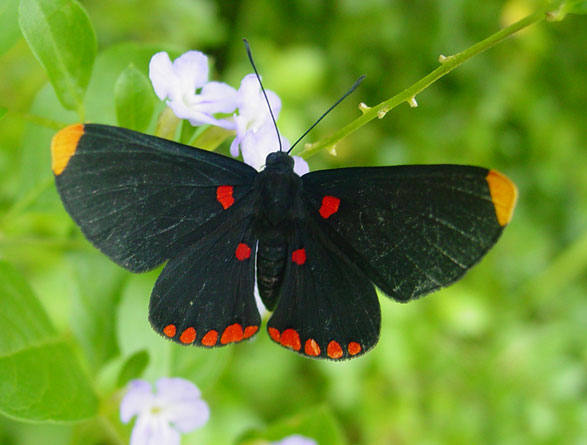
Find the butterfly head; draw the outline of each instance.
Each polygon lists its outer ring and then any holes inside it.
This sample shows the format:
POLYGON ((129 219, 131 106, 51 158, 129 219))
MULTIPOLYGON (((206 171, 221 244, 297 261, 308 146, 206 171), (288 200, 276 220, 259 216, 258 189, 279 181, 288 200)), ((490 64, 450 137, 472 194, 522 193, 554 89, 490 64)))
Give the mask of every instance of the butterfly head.
POLYGON ((294 159, 285 152, 281 151, 277 151, 269 154, 266 159, 265 164, 266 168, 275 171, 282 171, 286 172, 293 171, 294 165, 294 159))

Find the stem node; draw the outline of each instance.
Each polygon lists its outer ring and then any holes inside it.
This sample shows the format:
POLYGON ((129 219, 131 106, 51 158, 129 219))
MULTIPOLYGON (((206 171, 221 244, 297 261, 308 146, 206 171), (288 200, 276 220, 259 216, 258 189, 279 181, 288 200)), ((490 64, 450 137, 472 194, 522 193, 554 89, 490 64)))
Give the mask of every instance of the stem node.
POLYGON ((360 111, 364 114, 372 108, 368 106, 365 103, 361 102, 358 107, 360 111))
POLYGON ((377 117, 378 119, 382 119, 387 113, 392 108, 388 105, 386 105, 378 111, 377 112, 377 117))

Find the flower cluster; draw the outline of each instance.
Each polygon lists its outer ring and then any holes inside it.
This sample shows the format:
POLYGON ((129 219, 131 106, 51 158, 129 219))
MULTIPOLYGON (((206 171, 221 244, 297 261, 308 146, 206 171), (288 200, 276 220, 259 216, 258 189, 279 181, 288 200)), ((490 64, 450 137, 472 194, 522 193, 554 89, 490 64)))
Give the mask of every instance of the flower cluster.
MULTIPOLYGON (((209 72, 207 55, 197 51, 189 51, 172 62, 166 52, 159 52, 152 57, 149 68, 149 76, 157 96, 169 106, 177 117, 188 120, 193 126, 206 125, 213 125, 236 131, 236 137, 230 147, 231 154, 236 157, 241 152, 245 162, 258 170, 263 168, 267 154, 279 150, 279 141, 265 100, 255 75, 251 74, 244 77, 238 90, 222 82, 208 81, 209 72)), ((281 101, 274 92, 267 90, 267 96, 276 119, 281 108, 281 101)), ((300 176, 309 171, 307 163, 299 157, 294 157, 295 162, 294 169, 300 176)), ((289 141, 282 137, 281 142, 284 151, 290 147, 289 141)))
MULTIPOLYGON (((136 421, 132 431, 130 445, 180 445, 180 433, 187 433, 201 427, 208 421, 210 414, 207 403, 201 399, 199 389, 190 381, 180 378, 160 378, 156 383, 156 392, 153 394, 151 385, 146 380, 133 380, 129 384, 120 406, 120 416, 123 423, 128 423, 136 416, 136 421)), ((317 445, 315 441, 299 435, 291 435, 277 442, 272 442, 272 445, 317 445)))
POLYGON ((151 386, 146 380, 132 380, 120 405, 120 416, 123 423, 127 423, 137 415, 137 419, 132 431, 130 445, 180 445, 180 434, 189 432, 204 425, 209 420, 209 407, 200 397, 200 391, 192 382, 179 378, 161 378, 156 383, 156 393, 153 394, 151 386))

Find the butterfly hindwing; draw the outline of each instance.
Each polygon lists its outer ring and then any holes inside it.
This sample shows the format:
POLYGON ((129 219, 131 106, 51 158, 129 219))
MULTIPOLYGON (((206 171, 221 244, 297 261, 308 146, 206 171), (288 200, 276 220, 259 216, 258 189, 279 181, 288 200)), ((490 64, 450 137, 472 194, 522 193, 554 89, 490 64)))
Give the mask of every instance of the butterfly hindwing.
POLYGON ((297 222, 294 236, 290 242, 283 284, 278 305, 268 323, 268 333, 274 341, 308 357, 338 360, 358 356, 368 351, 377 343, 380 329, 380 308, 375 290, 368 277, 360 271, 322 231, 319 226, 304 210, 305 216, 297 222))
POLYGON ((251 189, 257 171, 245 164, 217 154, 118 127, 89 124, 76 124, 61 130, 54 138, 52 144, 53 170, 58 191, 67 210, 89 240, 115 262, 134 272, 150 270, 175 255, 177 251, 199 239, 198 228, 239 202, 251 189))
POLYGON ((208 347, 221 346, 248 338, 257 332, 261 321, 254 297, 255 241, 252 231, 252 209, 244 202, 238 212, 230 212, 224 223, 219 226, 208 224, 204 229, 201 241, 193 245, 168 262, 157 280, 151 296, 149 312, 150 322, 156 331, 181 344, 192 344, 208 347))
POLYGON ((396 300, 407 301, 454 282, 482 257, 497 240, 511 216, 516 197, 516 189, 512 182, 498 172, 476 167, 453 165, 415 165, 408 166, 365 168, 351 168, 313 172, 302 176, 304 195, 329 228, 330 235, 379 288, 396 300))

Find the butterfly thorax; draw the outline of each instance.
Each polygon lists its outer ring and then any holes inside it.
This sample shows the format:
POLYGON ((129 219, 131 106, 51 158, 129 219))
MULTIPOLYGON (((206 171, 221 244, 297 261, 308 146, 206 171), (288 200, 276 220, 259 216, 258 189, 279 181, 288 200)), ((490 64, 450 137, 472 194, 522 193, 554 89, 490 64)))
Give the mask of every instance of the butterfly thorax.
POLYGON ((271 310, 276 306, 284 273, 288 248, 288 240, 294 228, 294 204, 300 191, 301 179, 293 170, 293 158, 283 152, 276 152, 268 155, 265 169, 258 174, 254 185, 258 198, 258 209, 254 226, 255 234, 259 241, 257 259, 257 276, 258 286, 261 298, 266 307, 271 310))

